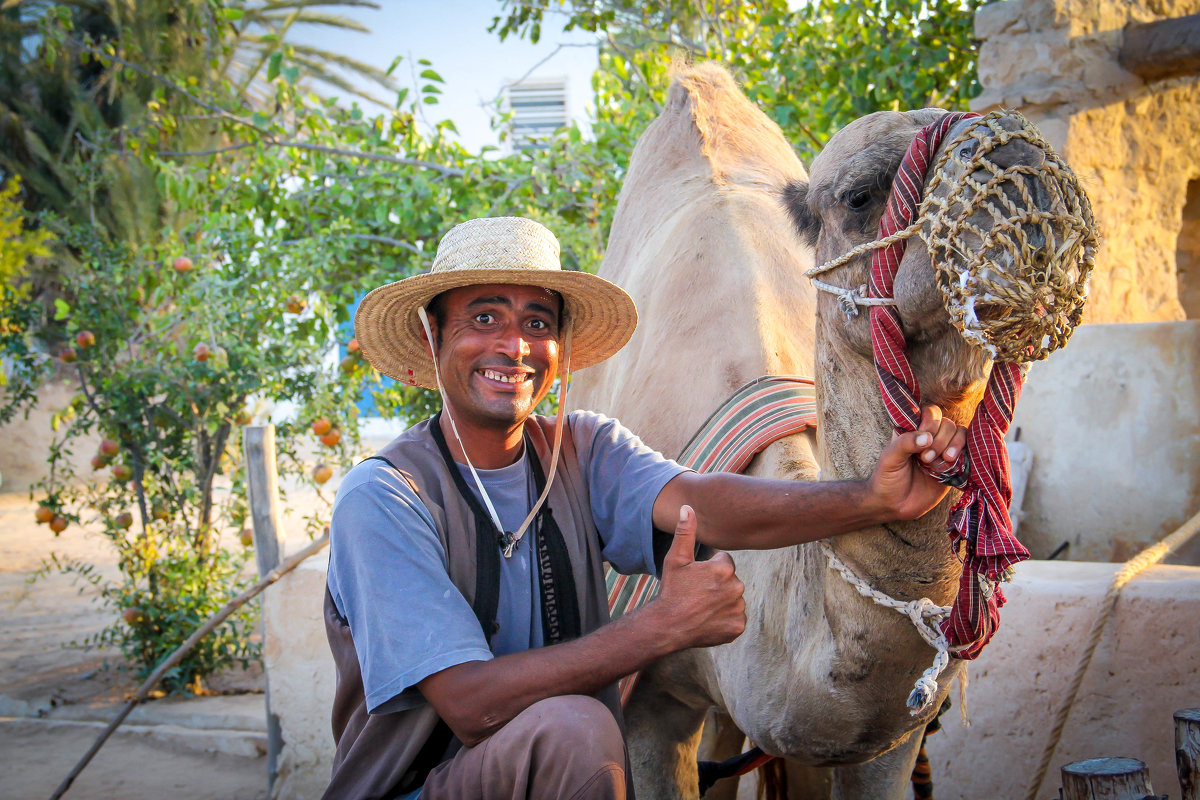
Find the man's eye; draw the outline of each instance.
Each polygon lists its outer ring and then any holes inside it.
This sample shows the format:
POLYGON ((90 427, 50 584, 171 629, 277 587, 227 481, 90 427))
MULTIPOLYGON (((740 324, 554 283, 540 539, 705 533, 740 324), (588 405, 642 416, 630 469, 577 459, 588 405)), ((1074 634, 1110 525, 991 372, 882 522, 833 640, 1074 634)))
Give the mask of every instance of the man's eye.
POLYGON ((535 330, 542 331, 549 329, 547 323, 542 320, 536 319, 530 321, 530 327, 535 330))
POLYGON ((474 319, 477 322, 484 325, 490 325, 494 320, 494 316, 489 313, 480 313, 475 315, 474 319))

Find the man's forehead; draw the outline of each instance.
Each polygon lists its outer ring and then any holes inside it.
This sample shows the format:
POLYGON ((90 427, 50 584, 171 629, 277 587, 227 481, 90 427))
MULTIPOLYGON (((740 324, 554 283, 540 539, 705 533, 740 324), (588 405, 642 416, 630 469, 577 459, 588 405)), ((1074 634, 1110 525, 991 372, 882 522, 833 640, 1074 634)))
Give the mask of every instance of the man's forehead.
POLYGON ((448 290, 444 295, 445 302, 456 305, 460 304, 465 305, 492 300, 510 303, 513 307, 523 307, 533 304, 544 306, 557 313, 562 299, 558 293, 541 287, 512 284, 480 284, 448 290))

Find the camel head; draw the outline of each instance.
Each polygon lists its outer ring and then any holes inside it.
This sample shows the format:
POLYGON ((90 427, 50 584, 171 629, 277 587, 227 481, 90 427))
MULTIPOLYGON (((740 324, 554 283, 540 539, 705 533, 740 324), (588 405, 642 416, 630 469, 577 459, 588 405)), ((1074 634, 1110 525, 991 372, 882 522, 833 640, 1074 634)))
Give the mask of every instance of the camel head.
MULTIPOLYGON (((968 420, 993 355, 1021 361, 1041 357, 1064 343, 1080 318, 1093 245, 1090 209, 1068 168, 1019 114, 1003 114, 963 119, 950 126, 930 159, 922 188, 921 222, 908 240, 894 282, 894 301, 925 402, 940 404, 961 422, 968 420), (1045 323, 1024 312, 1038 308, 1045 323)), ((815 262, 824 265, 879 237, 880 223, 902 160, 921 129, 944 118, 944 110, 925 109, 907 112, 876 112, 853 122, 837 133, 814 161, 809 182, 792 182, 784 191, 785 205, 801 235, 816 249, 815 262)), ((869 283, 872 249, 817 277, 826 287, 818 304, 818 338, 830 347, 872 359, 869 314, 846 295, 869 283)))

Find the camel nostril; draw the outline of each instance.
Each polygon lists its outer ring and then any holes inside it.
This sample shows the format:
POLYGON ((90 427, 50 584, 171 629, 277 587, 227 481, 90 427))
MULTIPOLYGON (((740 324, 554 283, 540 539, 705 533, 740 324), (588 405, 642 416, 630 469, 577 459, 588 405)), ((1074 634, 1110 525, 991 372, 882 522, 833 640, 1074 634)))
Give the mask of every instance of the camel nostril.
POLYGON ((986 156, 988 161, 1003 169, 1008 169, 1018 165, 1039 168, 1045 164, 1045 153, 1043 149, 1021 139, 1013 139, 1005 144, 990 151, 986 156))
POLYGON ((959 146, 957 153, 958 157, 962 159, 967 160, 973 157, 977 151, 979 144, 978 140, 973 139, 959 146))

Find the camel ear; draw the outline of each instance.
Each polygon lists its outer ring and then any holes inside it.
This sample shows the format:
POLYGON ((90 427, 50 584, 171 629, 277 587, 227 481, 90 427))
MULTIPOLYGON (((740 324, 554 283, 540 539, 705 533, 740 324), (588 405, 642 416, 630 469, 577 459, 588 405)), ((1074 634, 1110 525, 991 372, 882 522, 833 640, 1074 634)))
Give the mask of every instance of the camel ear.
POLYGON ((807 199, 809 184, 804 181, 795 181, 786 185, 783 190, 783 202, 788 213, 802 238, 811 246, 815 246, 819 235, 821 225, 820 218, 812 213, 808 205, 807 199))

